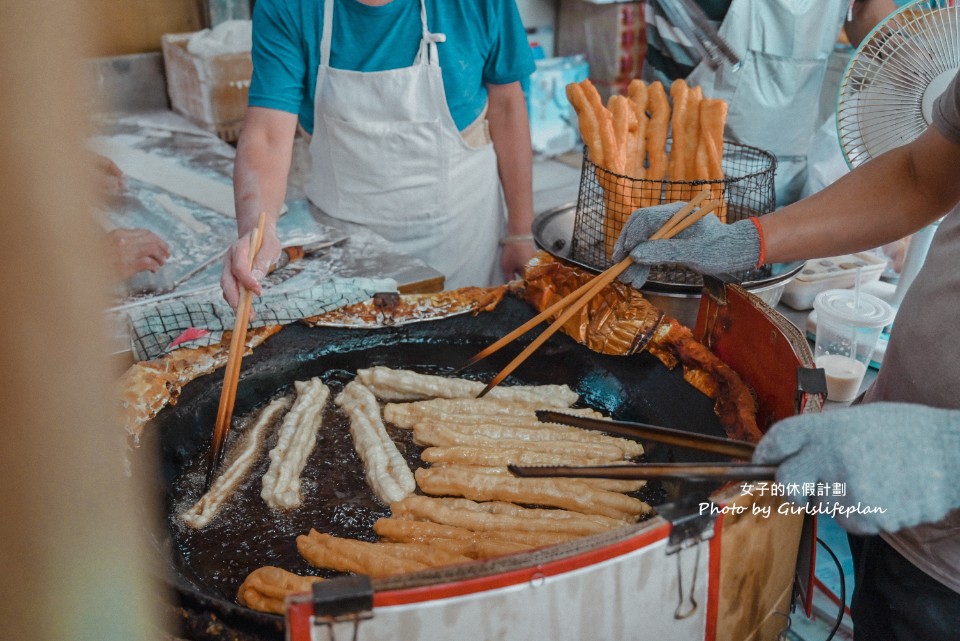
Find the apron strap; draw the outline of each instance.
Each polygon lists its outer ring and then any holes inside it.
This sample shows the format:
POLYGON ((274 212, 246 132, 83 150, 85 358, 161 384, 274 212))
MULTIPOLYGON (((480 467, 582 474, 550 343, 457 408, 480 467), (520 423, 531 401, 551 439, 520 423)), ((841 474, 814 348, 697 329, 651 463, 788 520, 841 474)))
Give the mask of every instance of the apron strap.
POLYGON ((420 0, 421 10, 421 20, 422 32, 421 41, 418 53, 413 64, 430 64, 439 65, 439 60, 436 44, 447 41, 445 34, 439 33, 433 33, 429 31, 428 26, 425 0, 420 0))
POLYGON ((322 32, 320 44, 320 64, 325 67, 329 67, 331 46, 332 35, 333 17, 335 0, 323 0, 324 4, 324 12, 322 32))

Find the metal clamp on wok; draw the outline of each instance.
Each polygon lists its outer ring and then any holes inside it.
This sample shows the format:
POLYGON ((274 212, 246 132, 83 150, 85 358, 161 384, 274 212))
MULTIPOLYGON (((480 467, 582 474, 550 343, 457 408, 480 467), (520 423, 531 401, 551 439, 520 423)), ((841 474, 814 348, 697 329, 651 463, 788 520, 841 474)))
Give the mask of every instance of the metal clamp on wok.
POLYGON ((313 584, 311 592, 288 597, 286 610, 287 628, 287 641, 336 641, 335 625, 340 623, 353 624, 351 638, 356 641, 358 637, 360 621, 373 618, 374 589, 369 576, 357 575, 323 581, 313 584))
MULTIPOLYGON (((676 554, 677 564, 678 603, 674 613, 674 619, 684 619, 693 615, 698 607, 695 592, 701 553, 701 543, 714 537, 716 516, 720 512, 714 509, 703 509, 704 502, 689 497, 673 503, 660 506, 658 510, 659 515, 671 523, 671 527, 666 550, 667 555, 676 554), (695 547, 696 551, 688 591, 684 592, 684 575, 681 552, 689 547, 695 547)), ((705 500, 710 508, 716 507, 711 501, 705 500)))
POLYGON ((811 368, 801 367, 797 369, 797 388, 796 393, 797 413, 800 414, 804 413, 810 400, 814 398, 819 399, 821 408, 827 397, 827 386, 825 370, 821 368, 811 368))

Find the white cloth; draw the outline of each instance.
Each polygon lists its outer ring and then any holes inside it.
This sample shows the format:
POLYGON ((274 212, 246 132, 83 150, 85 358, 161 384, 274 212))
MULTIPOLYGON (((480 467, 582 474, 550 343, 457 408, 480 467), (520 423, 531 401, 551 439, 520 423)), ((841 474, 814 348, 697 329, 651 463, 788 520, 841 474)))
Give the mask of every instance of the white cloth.
POLYGON ((849 172, 849 166, 844 158, 838 135, 836 116, 826 119, 813 135, 810 144, 807 157, 807 173, 801 193, 801 198, 807 197, 824 189, 849 172))
POLYGON ((473 285, 485 286, 501 280, 497 242, 505 223, 505 207, 492 143, 473 148, 464 141, 451 116, 446 102, 436 43, 445 41, 445 36, 428 32, 425 3, 421 0, 422 37, 419 52, 411 67, 367 73, 329 67, 334 0, 326 1, 315 101, 315 130, 310 146, 313 171, 305 190, 310 200, 332 217, 362 224, 445 275, 447 289, 473 285))
POLYGON ((689 85, 702 85, 705 96, 726 99, 730 105, 726 132, 736 141, 769 151, 778 158, 778 167, 775 180, 778 206, 797 200, 803 183, 809 142, 817 124, 818 103, 829 56, 836 43, 850 0, 733 0, 719 30, 741 60, 739 69, 724 63, 716 72, 702 61, 687 78, 689 85))

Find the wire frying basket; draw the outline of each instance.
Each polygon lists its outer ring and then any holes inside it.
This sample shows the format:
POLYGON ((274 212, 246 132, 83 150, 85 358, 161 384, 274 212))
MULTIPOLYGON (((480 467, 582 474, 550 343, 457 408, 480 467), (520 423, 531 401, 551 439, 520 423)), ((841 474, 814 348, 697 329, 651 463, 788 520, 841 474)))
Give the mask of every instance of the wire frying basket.
MULTIPOLYGON (((613 247, 624 224, 635 210, 669 202, 686 201, 702 190, 708 190, 712 199, 723 199, 724 205, 717 213, 721 220, 728 223, 772 212, 775 206, 774 176, 777 159, 770 153, 758 148, 730 141, 724 141, 722 164, 724 179, 714 180, 680 181, 637 179, 617 174, 594 164, 585 149, 569 259, 600 271, 612 266, 613 247)), ((701 286, 703 281, 699 273, 679 265, 660 265, 652 267, 648 282, 652 284, 701 286)), ((768 277, 769 267, 732 274, 742 283, 768 277)))

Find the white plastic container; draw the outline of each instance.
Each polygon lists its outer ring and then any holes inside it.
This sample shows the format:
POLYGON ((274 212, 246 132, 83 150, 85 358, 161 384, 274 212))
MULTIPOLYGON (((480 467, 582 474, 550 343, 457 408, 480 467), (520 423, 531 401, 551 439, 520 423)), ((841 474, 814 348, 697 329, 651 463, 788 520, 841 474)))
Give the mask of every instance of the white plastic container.
POLYGON ((824 369, 826 374, 829 400, 847 402, 855 399, 883 328, 893 319, 894 312, 891 306, 875 296, 850 290, 827 290, 817 295, 813 304, 817 314, 817 326, 814 355, 816 366, 824 369))
POLYGON ((835 257, 808 260, 797 277, 786 285, 781 299, 782 303, 796 310, 812 309, 815 298, 821 291, 855 287, 858 267, 860 271, 860 281, 861 285, 878 280, 885 269, 886 260, 867 251, 835 257))

